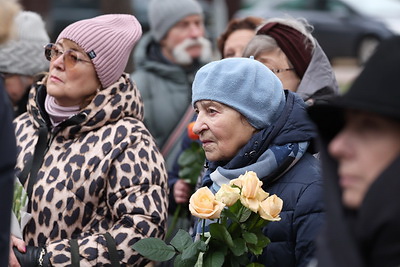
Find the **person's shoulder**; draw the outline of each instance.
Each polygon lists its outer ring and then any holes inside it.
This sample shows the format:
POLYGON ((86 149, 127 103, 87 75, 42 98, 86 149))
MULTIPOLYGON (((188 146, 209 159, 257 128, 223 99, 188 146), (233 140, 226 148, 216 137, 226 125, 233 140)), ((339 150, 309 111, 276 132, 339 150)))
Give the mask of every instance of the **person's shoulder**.
POLYGON ((288 183, 290 180, 291 192, 295 192, 296 198, 296 205, 299 214, 306 214, 316 212, 323 212, 323 182, 321 170, 319 162, 312 154, 306 153, 301 160, 298 161, 287 174, 288 183))
POLYGON ((299 159, 296 163, 284 176, 289 180, 294 183, 300 184, 306 186, 313 183, 320 184, 322 183, 322 178, 321 165, 319 160, 313 155, 307 152, 299 159))

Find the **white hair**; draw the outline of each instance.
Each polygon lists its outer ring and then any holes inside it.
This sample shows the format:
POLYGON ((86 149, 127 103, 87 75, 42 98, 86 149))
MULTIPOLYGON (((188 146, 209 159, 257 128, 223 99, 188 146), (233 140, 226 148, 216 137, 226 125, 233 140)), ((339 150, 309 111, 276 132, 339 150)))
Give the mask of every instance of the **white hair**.
POLYGON ((193 58, 187 53, 186 49, 191 46, 196 45, 200 45, 201 47, 201 53, 199 58, 198 59, 202 62, 208 62, 212 60, 212 47, 211 42, 207 39, 203 37, 199 37, 195 39, 188 39, 184 40, 181 44, 177 45, 173 50, 173 56, 177 64, 185 66, 193 63, 194 58, 193 58))

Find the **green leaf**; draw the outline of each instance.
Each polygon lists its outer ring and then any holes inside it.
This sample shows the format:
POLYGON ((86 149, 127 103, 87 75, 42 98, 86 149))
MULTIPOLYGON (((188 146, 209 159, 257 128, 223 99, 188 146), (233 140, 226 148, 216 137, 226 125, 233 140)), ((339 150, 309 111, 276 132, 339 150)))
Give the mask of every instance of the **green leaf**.
POLYGON ((142 255, 147 258, 154 261, 166 261, 170 259, 174 256, 176 252, 173 246, 169 245, 168 245, 163 241, 157 238, 148 238, 140 240, 130 247, 135 250, 142 255))
POLYGON ((184 166, 185 167, 180 168, 179 172, 178 173, 179 177, 181 177, 181 179, 185 179, 189 177, 192 177, 193 173, 194 173, 192 168, 184 166))
POLYGON ((250 244, 249 243, 248 248, 252 254, 253 253, 255 255, 261 255, 263 250, 264 249, 260 247, 252 244, 250 244))
MULTIPOLYGON (((270 222, 266 220, 265 220, 260 217, 259 217, 255 223, 252 227, 253 228, 263 228, 270 222)), ((257 216, 259 216, 258 214, 257 216)))
POLYGON ((251 252, 255 255, 261 255, 263 251, 264 248, 270 243, 270 239, 264 235, 260 232, 257 236, 258 237, 258 241, 257 244, 248 244, 248 247, 251 252))
POLYGON ((211 242, 207 251, 212 252, 219 251, 225 255, 227 255, 229 249, 228 246, 224 245, 220 245, 222 244, 218 241, 215 241, 215 239, 212 239, 213 242, 211 242))
POLYGON ((205 242, 203 241, 197 241, 195 242, 199 242, 198 247, 199 251, 204 252, 206 252, 208 247, 207 242, 208 241, 210 240, 208 238, 205 242))
POLYGON ((197 241, 191 244, 190 246, 183 250, 182 255, 182 259, 185 260, 189 259, 199 254, 199 252, 204 251, 205 249, 204 245, 205 247, 204 241, 198 240, 197 241))
POLYGON ((192 185, 196 185, 198 178, 204 167, 203 167, 205 159, 205 153, 201 146, 198 142, 192 142, 189 148, 188 148, 180 155, 178 159, 178 163, 180 167, 178 175, 182 179, 183 179, 192 185))
POLYGON ((182 259, 182 255, 180 254, 179 254, 175 257, 174 262, 174 267, 182 267, 195 266, 197 259, 196 257, 193 257, 189 259, 182 259))
POLYGON ((246 222, 248 218, 252 215, 253 212, 250 209, 246 208, 242 213, 239 219, 239 220, 241 223, 246 222))
POLYGON ((198 142, 192 142, 189 148, 188 148, 182 152, 178 159, 178 164, 181 166, 187 166, 196 163, 203 165, 204 163, 205 155, 204 151, 201 146, 198 142))
POLYGON ((235 238, 234 243, 235 244, 232 248, 231 246, 230 249, 235 256, 240 256, 247 252, 247 247, 245 242, 244 239, 240 238, 236 239, 235 238))
POLYGON ((244 240, 248 243, 253 244, 257 244, 258 240, 257 235, 253 233, 249 232, 244 232, 243 235, 244 240))
POLYGON ((223 252, 221 251, 213 251, 215 252, 207 253, 206 253, 204 258, 203 259, 203 267, 221 267, 224 263, 225 257, 223 252))
POLYGON ((178 160, 178 164, 181 166, 186 166, 195 162, 196 162, 197 158, 198 157, 194 154, 197 152, 189 149, 187 149, 179 156, 178 160))
POLYGON ((175 249, 181 252, 186 248, 190 246, 193 242, 193 240, 189 233, 181 229, 180 228, 174 237, 171 241, 170 244, 175 247, 175 249))
POLYGON ((233 247, 234 245, 232 238, 230 234, 226 228, 225 225, 223 225, 216 223, 214 223, 209 225, 210 231, 211 236, 216 239, 226 244, 230 247, 233 247))
POLYGON ((202 164, 193 164, 189 166, 182 166, 180 169, 178 174, 181 179, 183 179, 187 182, 192 185, 195 185, 197 182, 199 176, 204 167, 203 164, 203 160, 202 162, 201 160, 202 164))
POLYGON ((227 258, 227 261, 229 261, 229 264, 226 264, 226 266, 233 267, 239 267, 242 265, 237 261, 237 257, 231 256, 233 257, 227 258))
POLYGON ((230 211, 234 214, 239 214, 239 210, 244 206, 242 205, 240 200, 239 200, 237 201, 236 202, 236 203, 230 207, 229 208, 230 211))
POLYGON ((238 262, 240 266, 245 266, 250 262, 249 257, 249 255, 248 254, 244 254, 238 257, 236 257, 236 261, 238 262))
POLYGON ((258 239, 257 246, 259 246, 263 248, 265 247, 271 242, 270 239, 263 234, 262 233, 258 235, 258 239))
POLYGON ((236 223, 239 223, 239 220, 236 213, 232 212, 229 208, 227 209, 223 209, 222 214, 230 219, 232 219, 230 220, 236 223))

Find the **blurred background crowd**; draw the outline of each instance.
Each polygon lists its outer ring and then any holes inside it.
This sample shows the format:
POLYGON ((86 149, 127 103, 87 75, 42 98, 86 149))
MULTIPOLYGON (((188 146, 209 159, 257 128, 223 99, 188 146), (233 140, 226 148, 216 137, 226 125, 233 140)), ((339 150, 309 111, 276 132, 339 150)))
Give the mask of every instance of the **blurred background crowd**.
MULTIPOLYGON (((65 165, 58 143, 65 129, 71 141, 59 146, 74 151, 89 166, 94 149, 73 140, 76 128, 85 138, 100 129, 106 134, 128 116, 144 127, 142 132, 133 127, 128 119, 124 126, 134 134, 148 132, 149 139, 142 140, 155 162, 139 164, 160 180, 154 179, 159 196, 150 198, 155 203, 147 203, 146 175, 135 164, 134 177, 128 183, 141 188, 125 190, 131 157, 136 151, 140 157, 145 154, 139 149, 124 155, 109 161, 121 166, 121 173, 114 175, 112 166, 103 173, 104 180, 115 176, 122 189, 116 187, 111 190, 136 193, 121 194, 122 199, 136 202, 119 205, 120 213, 142 224, 142 217, 152 217, 150 231, 157 237, 163 237, 165 230, 190 229, 199 233, 203 231, 188 214, 181 216, 184 226, 176 222, 180 205, 187 205, 191 193, 201 186, 207 186, 217 192, 220 185, 239 176, 244 168, 254 169, 264 177, 266 191, 280 196, 286 204, 281 213, 283 224, 265 227, 262 232, 273 241, 258 260, 272 266, 305 266, 312 258, 315 237, 323 219, 322 183, 315 143, 317 136, 305 111, 328 102, 329 98, 341 93, 345 97, 355 90, 372 92, 364 102, 377 101, 383 106, 366 106, 366 110, 398 119, 398 98, 391 89, 397 83, 396 52, 400 44, 400 0, 112 0, 17 0, 24 11, 15 16, 13 34, 0 50, 0 85, 6 89, 14 108, 17 149, 16 175, 25 186, 32 204, 41 190, 40 181, 52 192, 53 182, 46 178, 55 157, 54 166, 65 165), (194 173, 184 173, 180 158, 196 141, 190 140, 187 128, 194 121, 193 132, 201 136, 207 162, 194 173), (388 49, 381 48, 385 55, 373 54, 380 43, 385 44, 385 40, 393 40, 388 49), (211 68, 208 74, 207 66, 219 63, 228 71, 219 73, 211 68), (159 197, 162 204, 159 214, 140 214, 152 211, 159 197), (93 117, 96 131, 84 128, 92 125, 91 110, 100 117, 93 117), (135 201, 139 190, 145 201, 135 201), (386 114, 386 102, 394 109, 386 114), (39 139, 33 148, 30 137, 39 139), (98 104, 102 102, 111 104, 108 109, 98 104), (128 99, 125 104, 113 109, 118 103, 128 99), (258 69, 262 75, 251 77, 258 69), (120 158, 130 162, 120 165, 120 158), (381 102, 380 89, 385 90, 381 102), (247 96, 256 101, 247 103, 247 96), (113 24, 121 18, 123 24, 113 24), (39 128, 30 121, 38 121, 39 128), (213 117, 214 112, 223 115, 213 117), (357 77, 361 71, 361 82, 357 77)), ((72 263, 80 253, 74 249, 61 251, 55 240, 46 240, 52 230, 51 225, 58 231, 58 222, 42 224, 41 208, 46 209, 45 198, 40 207, 33 205, 32 219, 24 232, 24 240, 11 236, 10 266, 29 257, 48 263, 42 266, 64 262, 58 255, 70 255, 72 263), (26 253, 25 242, 29 244, 30 253, 26 253)), ((354 143, 364 128, 369 133, 381 120, 365 122, 364 117, 332 106, 328 113, 340 116, 323 121, 336 125, 335 134, 343 129, 356 132, 346 140, 358 154, 356 170, 369 174, 369 167, 381 167, 379 153, 362 153, 370 139, 354 143), (372 155, 371 164, 363 162, 364 155, 372 155)), ((87 231, 83 227, 71 233, 60 232, 63 240, 81 234, 84 246, 97 247, 101 239, 89 244, 85 239, 101 233, 98 229, 87 231)), ((390 162, 399 151, 399 125, 388 120, 387 132, 393 137, 393 157, 382 158, 390 162)), ((96 172, 88 171, 80 176, 86 165, 80 163, 80 169, 72 173, 65 167, 65 181, 78 180, 96 172)), ((106 240, 111 259, 89 255, 84 261, 113 262, 117 257, 111 253, 116 245, 106 240)), ((118 240, 118 244, 125 252, 123 262, 141 264, 128 246, 118 240)), ((335 160, 342 160, 351 149, 344 145, 330 152, 335 160)), ((121 228, 117 219, 108 225, 97 221, 95 209, 94 225, 101 225, 105 230, 121 228)), ((148 233, 128 231, 132 242, 148 233)), ((350 209, 358 209, 363 194, 351 204, 350 209)), ((106 197, 108 207, 115 207, 112 198, 106 197)), ((348 248, 337 246, 338 255, 348 248)), ((117 240, 119 232, 115 231, 111 237, 117 240)), ((108 183, 99 180, 99 188, 108 183)), ((129 141, 140 139, 129 135, 129 141)), ((369 248, 362 252, 369 257, 369 248)), ((75 164, 75 157, 70 157, 69 161, 75 164)), ((383 147, 377 142, 372 148, 383 147)), ((390 150, 392 142, 384 145, 390 150)), ((344 108, 352 109, 352 102, 344 108)))
MULTIPOLYGON (((264 18, 282 16, 305 17, 314 28, 313 34, 321 45, 333 65, 338 82, 342 91, 346 89, 359 72, 360 68, 380 41, 392 35, 400 34, 400 0, 394 0, 276 0, 198 0, 206 14, 206 24, 208 36, 216 47, 216 39, 224 30, 229 20, 235 17, 256 16, 264 18)), ((134 14, 142 24, 144 32, 149 29, 147 14, 148 1, 138 0, 118 0, 112 1, 100 0, 20 0, 24 9, 37 12, 44 18, 51 41, 55 38, 63 28, 72 22, 102 14, 113 13, 127 13, 134 14)), ((127 69, 128 73, 134 69, 133 63, 129 62, 127 69)))

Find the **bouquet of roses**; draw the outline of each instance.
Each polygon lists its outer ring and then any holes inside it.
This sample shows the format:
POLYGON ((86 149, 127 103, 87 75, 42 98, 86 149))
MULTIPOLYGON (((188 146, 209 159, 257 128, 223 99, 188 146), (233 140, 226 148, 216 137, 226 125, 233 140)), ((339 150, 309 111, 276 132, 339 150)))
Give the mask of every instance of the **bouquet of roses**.
POLYGON ((254 172, 250 171, 231 181, 229 185, 223 185, 215 195, 206 187, 201 188, 194 193, 190 199, 189 209, 193 215, 201 219, 202 231, 195 240, 185 231, 179 230, 169 245, 157 238, 149 238, 143 239, 134 244, 132 248, 149 259, 155 261, 167 261, 175 256, 174 266, 248 266, 263 266, 251 262, 251 255, 257 256, 262 254, 263 249, 271 242, 263 233, 262 229, 271 221, 279 221, 283 202, 277 195, 270 195, 262 189, 262 183, 254 172), (212 222, 207 225, 209 231, 205 231, 207 222, 212 222))

